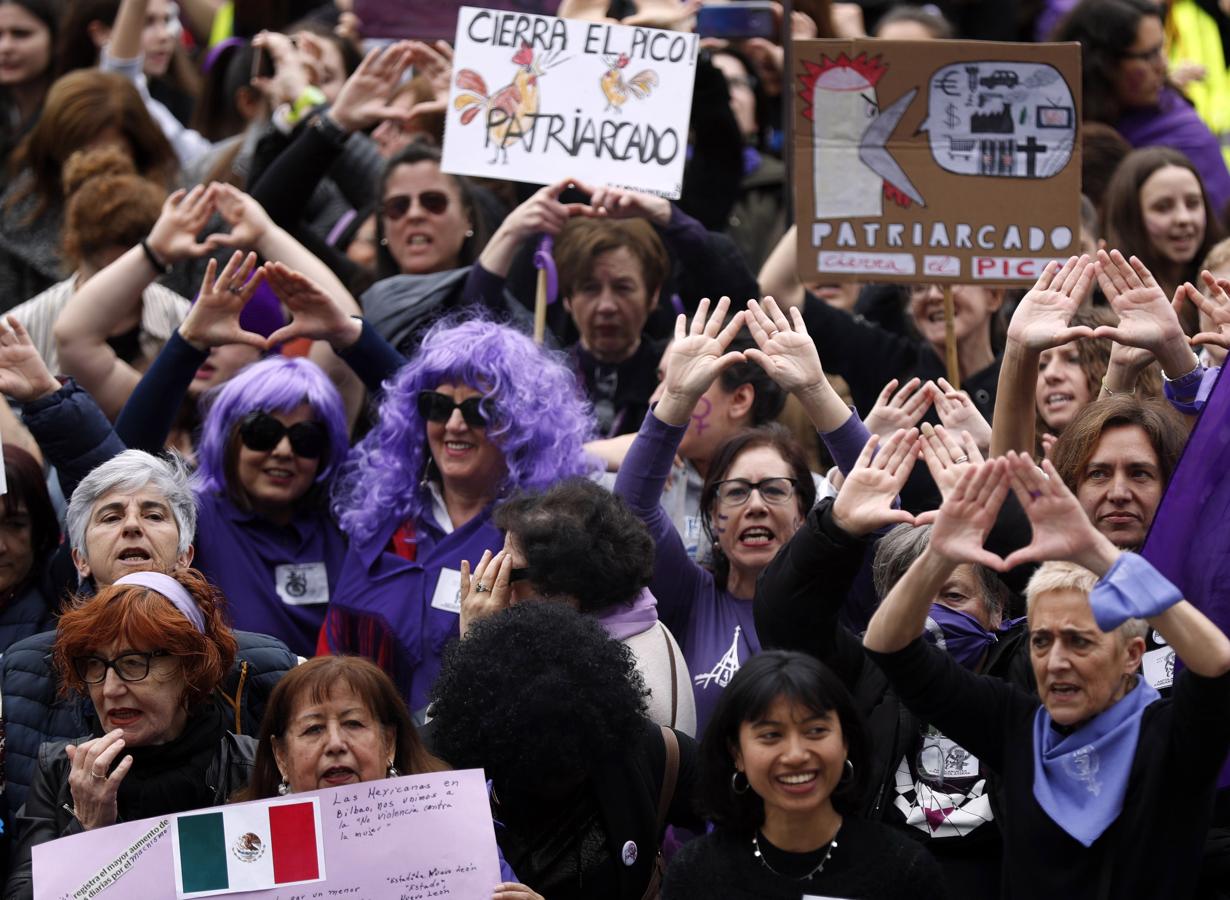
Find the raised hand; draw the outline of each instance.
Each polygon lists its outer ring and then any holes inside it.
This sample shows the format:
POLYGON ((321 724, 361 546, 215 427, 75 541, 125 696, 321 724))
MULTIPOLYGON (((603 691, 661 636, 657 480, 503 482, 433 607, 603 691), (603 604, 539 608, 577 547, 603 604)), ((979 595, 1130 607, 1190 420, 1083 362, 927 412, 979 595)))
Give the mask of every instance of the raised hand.
POLYGON ((971 465, 961 474, 951 495, 943 503, 935 520, 930 540, 930 549, 953 564, 976 563, 997 571, 1005 570, 1005 560, 982 548, 1009 490, 1006 459, 1001 457, 978 464, 971 465))
MULTIPOLYGON (((1176 378, 1192 370, 1197 363, 1184 334, 1174 307, 1144 264, 1134 256, 1128 261, 1116 250, 1109 252, 1100 249, 1098 279, 1103 292, 1120 319, 1117 326, 1099 326, 1093 331, 1096 337, 1109 338, 1116 342, 1149 351, 1157 357, 1168 377, 1176 378)), ((1177 292, 1174 302, 1178 304, 1179 296, 1177 292)))
POLYGON ((248 194, 229 184, 215 182, 209 186, 208 193, 218 212, 230 227, 229 233, 212 235, 205 241, 210 251, 225 248, 249 250, 256 248, 270 230, 276 227, 260 203, 248 194))
POLYGON ((783 390, 794 393, 822 384, 826 379, 814 341, 809 337, 800 309, 791 307, 789 320, 772 297, 765 297, 762 305, 753 299, 748 302, 745 322, 758 348, 745 351, 746 357, 761 367, 783 390))
POLYGON ((410 65, 414 56, 414 48, 410 41, 402 41, 370 51, 358 67, 345 82, 329 111, 329 115, 345 130, 349 132, 365 129, 385 119, 405 120, 408 110, 389 104, 388 100, 400 82, 402 75, 410 65))
POLYGON ((963 474, 969 467, 983 463, 983 456, 975 440, 968 431, 949 430, 943 426, 933 427, 928 423, 923 423, 920 444, 922 456, 932 477, 940 491, 942 500, 946 501, 954 492, 963 474))
POLYGON ((362 327, 360 322, 351 316, 321 287, 305 275, 279 262, 271 262, 262 267, 266 281, 277 296, 291 311, 293 318, 291 322, 271 334, 268 339, 269 346, 300 338, 329 341, 335 349, 343 349, 352 345, 358 340, 362 327))
POLYGON ((834 524, 851 536, 860 537, 892 524, 916 524, 915 517, 905 510, 893 508, 893 503, 916 463, 919 432, 915 429, 895 431, 884 443, 878 454, 875 450, 880 441, 879 435, 871 435, 855 465, 843 481, 831 513, 834 524))
POLYGON ((646 219, 660 226, 669 224, 671 216, 671 203, 664 198, 643 192, 608 186, 592 186, 573 180, 578 189, 590 195, 590 206, 602 214, 616 219, 639 218, 646 219))
POLYGON ((691 21, 702 5, 702 0, 661 0, 633 0, 637 11, 621 20, 623 25, 671 30, 691 31, 691 21))
POLYGON ((428 79, 438 99, 447 101, 452 80, 453 64, 453 49, 446 41, 438 40, 431 44, 416 40, 410 43, 412 64, 416 73, 428 79))
POLYGON ((122 729, 116 729, 100 737, 77 745, 68 744, 65 750, 71 765, 68 782, 73 802, 73 813, 85 831, 115 824, 118 815, 117 798, 119 787, 133 764, 133 757, 129 755, 124 757, 112 772, 107 773, 113 762, 125 748, 122 729))
POLYGON ((984 451, 989 448, 992 435, 992 427, 978 410, 967 392, 955 389, 945 378, 941 377, 937 383, 930 383, 930 391, 933 402, 943 426, 955 433, 968 432, 978 448, 984 451))
POLYGON ((256 266, 256 253, 245 255, 237 250, 219 273, 216 259, 209 260, 199 294, 179 328, 180 335, 186 342, 200 350, 232 343, 245 343, 264 350, 268 344, 263 336, 242 329, 239 323, 239 315, 264 277, 264 269, 256 266))
POLYGON ((908 429, 918 424, 932 404, 933 396, 928 386, 917 377, 911 379, 898 389, 899 381, 894 378, 887 383, 863 423, 871 433, 885 437, 900 429, 908 429))
POLYGON ((1024 297, 1013 314, 1007 333, 1007 339, 1038 352, 1093 335, 1093 330, 1086 326, 1070 326, 1069 322, 1087 294, 1098 267, 1087 255, 1069 258, 1062 266, 1056 261, 1048 263, 1035 285, 1024 297))
POLYGON ((212 248, 208 242, 198 242, 197 236, 206 225, 215 208, 213 197, 205 185, 198 185, 189 191, 177 190, 165 200, 159 217, 150 231, 147 241, 148 245, 160 260, 168 264, 206 255, 212 248))
POLYGON ((1071 561, 1102 576, 1120 552, 1089 520, 1076 497, 1066 486, 1049 460, 1044 460, 1039 469, 1027 455, 1010 451, 1002 460, 1008 468, 1012 488, 1031 524, 1033 536, 1029 545, 1010 554, 1005 561, 1005 570, 1028 562, 1071 561))
POLYGON ((566 178, 544 187, 514 209, 505 219, 499 229, 519 239, 541 233, 557 235, 572 217, 596 215, 596 211, 589 205, 582 203, 564 203, 559 200, 560 193, 575 184, 574 179, 566 178))
POLYGON ((7 327, 0 325, 0 393, 22 403, 32 401, 48 395, 59 389, 60 385, 47 368, 44 361, 20 321, 11 315, 6 317, 7 327))
POLYGON ((722 326, 731 303, 728 297, 722 297, 711 315, 709 298, 702 299, 689 327, 684 315, 677 316, 674 340, 670 347, 663 383, 663 392, 654 412, 660 420, 669 424, 684 425, 688 423, 695 404, 718 376, 726 369, 744 359, 744 355, 737 351, 726 352, 729 345, 743 324, 744 312, 736 312, 728 324, 722 326))
POLYGON ((506 547, 493 556, 490 550, 486 550, 471 575, 469 560, 461 561, 460 604, 460 632, 463 637, 474 623, 510 607, 512 597, 511 584, 512 557, 506 547))
MULTIPOLYGON (((1189 283, 1183 284, 1176 298, 1176 308, 1186 301, 1192 303, 1208 322, 1212 330, 1203 330, 1189 339, 1192 345, 1210 344, 1226 349, 1230 349, 1230 281, 1216 278, 1207 270, 1203 270, 1200 274, 1208 289, 1208 294, 1202 293, 1189 283)), ((1201 328, 1206 327, 1202 321, 1201 328)))
POLYGON ((251 78, 252 85, 270 100, 274 106, 284 103, 294 103, 311 83, 308 67, 289 36, 278 32, 262 31, 252 38, 252 46, 269 54, 274 66, 274 73, 272 77, 255 76, 251 78))

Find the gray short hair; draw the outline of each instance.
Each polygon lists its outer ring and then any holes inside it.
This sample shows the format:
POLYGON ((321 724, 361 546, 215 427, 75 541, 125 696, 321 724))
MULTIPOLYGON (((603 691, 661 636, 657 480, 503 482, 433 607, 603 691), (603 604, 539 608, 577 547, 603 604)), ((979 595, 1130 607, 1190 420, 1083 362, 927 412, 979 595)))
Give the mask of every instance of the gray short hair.
MULTIPOLYGON (((932 525, 916 526, 898 524, 878 540, 872 565, 873 586, 878 600, 882 601, 897 582, 928 546, 932 529, 932 525)), ((981 565, 970 564, 982 590, 982 600, 989 616, 993 617, 1002 613, 1009 594, 1008 589, 994 572, 981 565)))
POLYGON ((85 535, 92 510, 99 498, 116 489, 136 491, 151 483, 165 498, 176 521, 179 536, 178 553, 184 554, 194 541, 197 516, 195 496, 189 486, 187 465, 178 454, 170 454, 168 458, 160 458, 140 450, 128 449, 93 469, 78 485, 71 496, 66 515, 66 522, 71 548, 88 557, 85 546, 85 535))
MULTIPOLYGON (((1026 588, 1026 610, 1030 613, 1036 600, 1041 594, 1060 591, 1070 591, 1089 596, 1100 578, 1097 574, 1074 563, 1066 561, 1049 561, 1042 564, 1031 578, 1026 588)), ((1150 626, 1144 619, 1129 618, 1112 631, 1125 643, 1135 637, 1144 638, 1150 626)))

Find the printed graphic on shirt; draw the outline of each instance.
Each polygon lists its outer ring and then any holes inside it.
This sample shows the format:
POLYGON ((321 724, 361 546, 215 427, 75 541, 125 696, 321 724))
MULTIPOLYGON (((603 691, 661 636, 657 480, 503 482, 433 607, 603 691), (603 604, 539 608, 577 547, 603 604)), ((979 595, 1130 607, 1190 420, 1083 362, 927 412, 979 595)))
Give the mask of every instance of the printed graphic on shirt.
POLYGON ((694 677, 694 683, 706 689, 713 683, 720 688, 727 686, 733 677, 740 670, 739 649, 739 640, 741 632, 741 626, 736 626, 730 648, 726 652, 709 672, 694 677))
POLYGON ((456 614, 460 614, 460 599, 461 576, 460 570, 444 568, 440 571, 431 604, 432 608, 456 614))
POLYGON ((330 600, 326 565, 323 561, 307 563, 285 564, 276 566, 274 570, 275 588, 282 602, 288 605, 310 605, 326 603, 330 600))
POLYGON ((913 767, 906 755, 900 759, 895 778, 896 797, 893 804, 904 816, 907 824, 920 830, 935 838, 953 838, 967 835, 983 824, 993 820, 990 798, 986 793, 986 778, 981 776, 979 759, 932 727, 922 731, 913 767))
POLYGON ((1172 687, 1174 680, 1176 655, 1174 650, 1168 646, 1146 652, 1143 656, 1142 665, 1144 678, 1154 689, 1161 690, 1172 687))

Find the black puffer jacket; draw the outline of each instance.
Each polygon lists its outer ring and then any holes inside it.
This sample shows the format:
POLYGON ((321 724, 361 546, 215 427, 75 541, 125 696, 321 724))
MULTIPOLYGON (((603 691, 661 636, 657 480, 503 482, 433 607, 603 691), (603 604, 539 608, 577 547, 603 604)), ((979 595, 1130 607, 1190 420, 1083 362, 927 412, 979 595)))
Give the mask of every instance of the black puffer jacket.
MULTIPOLYGON (((6 738, 4 763, 6 780, 5 793, 9 810, 18 810, 27 799, 27 793, 34 778, 40 746, 47 742, 65 741, 92 733, 97 718, 89 698, 61 696, 50 658, 56 632, 46 632, 13 644, 0 661, 0 690, 3 696, 3 715, 6 738)), ((215 702, 222 712, 227 728, 238 734, 257 734, 269 693, 282 675, 297 663, 297 658, 281 641, 266 635, 236 630, 238 649, 235 664, 215 693, 215 702)))

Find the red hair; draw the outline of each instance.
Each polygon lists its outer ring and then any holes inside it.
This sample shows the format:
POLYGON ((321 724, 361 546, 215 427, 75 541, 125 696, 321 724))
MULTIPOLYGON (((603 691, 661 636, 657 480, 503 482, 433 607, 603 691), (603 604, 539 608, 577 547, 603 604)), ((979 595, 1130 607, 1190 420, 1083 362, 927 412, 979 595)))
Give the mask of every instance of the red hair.
POLYGON ((96 654, 99 649, 118 643, 133 647, 165 650, 181 662, 186 686, 184 700, 187 707, 192 708, 209 697, 233 665, 238 645, 223 615, 225 599, 198 571, 182 568, 170 574, 183 586, 201 610, 206 626, 204 635, 162 594, 140 585, 113 585, 105 587, 92 597, 78 597, 60 618, 53 650, 53 662, 59 674, 64 692, 87 693, 87 686, 77 673, 73 664, 74 658, 96 654))

